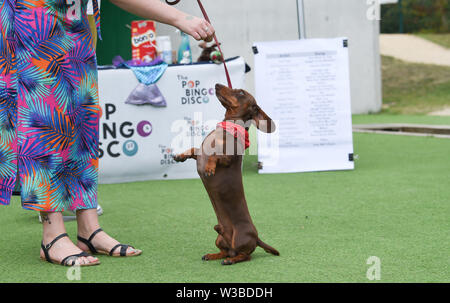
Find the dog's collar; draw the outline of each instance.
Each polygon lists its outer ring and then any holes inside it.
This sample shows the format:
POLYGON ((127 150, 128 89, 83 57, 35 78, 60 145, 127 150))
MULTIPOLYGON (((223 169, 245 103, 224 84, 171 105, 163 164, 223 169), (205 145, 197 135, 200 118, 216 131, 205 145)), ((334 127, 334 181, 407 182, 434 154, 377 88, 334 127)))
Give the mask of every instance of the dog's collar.
POLYGON ((219 123, 218 122, 217 126, 223 129, 227 132, 231 134, 240 141, 243 146, 245 146, 245 150, 246 149, 250 146, 249 135, 247 130, 242 126, 232 122, 228 121, 223 121, 219 123))

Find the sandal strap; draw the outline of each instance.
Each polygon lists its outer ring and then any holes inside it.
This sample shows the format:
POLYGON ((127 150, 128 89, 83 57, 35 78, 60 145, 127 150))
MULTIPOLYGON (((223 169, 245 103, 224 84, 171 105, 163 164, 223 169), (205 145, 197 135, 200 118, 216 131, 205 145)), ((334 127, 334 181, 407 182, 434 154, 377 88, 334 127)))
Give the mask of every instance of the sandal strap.
POLYGON ((88 241, 92 241, 95 236, 100 232, 104 230, 101 228, 100 228, 98 229, 92 233, 88 240, 88 241))
POLYGON ((83 251, 81 253, 68 256, 63 259, 60 264, 65 266, 69 264, 67 263, 70 261, 72 261, 72 263, 68 265, 70 266, 74 266, 77 259, 81 257, 87 257, 91 256, 91 255, 83 251))
POLYGON ((53 263, 49 255, 49 251, 55 243, 59 240, 64 237, 68 237, 68 235, 67 233, 63 233, 55 238, 49 243, 46 245, 45 246, 42 240, 41 244, 41 248, 42 248, 45 255, 46 260, 51 263, 53 263))
POLYGON ((87 239, 83 238, 78 235, 77 238, 80 241, 87 245, 91 252, 95 254, 98 252, 94 246, 91 241, 92 241, 95 236, 100 232, 103 231, 102 228, 99 228, 91 234, 91 236, 87 239))
POLYGON ((126 244, 117 244, 117 245, 113 247, 110 251, 109 255, 112 256, 113 256, 114 251, 119 247, 121 247, 120 251, 120 255, 121 257, 125 257, 126 256, 126 252, 129 247, 135 248, 134 247, 126 244))

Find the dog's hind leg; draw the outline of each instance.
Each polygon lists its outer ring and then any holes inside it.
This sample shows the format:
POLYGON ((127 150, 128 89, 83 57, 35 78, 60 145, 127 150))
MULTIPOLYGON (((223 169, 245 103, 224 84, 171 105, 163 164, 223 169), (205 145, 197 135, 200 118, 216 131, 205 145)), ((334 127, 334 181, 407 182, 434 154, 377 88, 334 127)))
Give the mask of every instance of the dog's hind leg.
MULTIPOLYGON (((219 234, 216 240, 216 246, 220 249, 220 253, 211 254, 207 254, 202 257, 202 260, 206 261, 211 260, 216 260, 223 259, 229 257, 228 250, 229 252, 229 246, 225 239, 224 239, 222 235, 219 234)), ((215 228, 217 232, 217 229, 218 225, 217 224, 215 228)))
POLYGON ((191 148, 183 153, 175 155, 173 159, 177 162, 183 162, 191 158, 196 160, 199 150, 198 148, 191 148))

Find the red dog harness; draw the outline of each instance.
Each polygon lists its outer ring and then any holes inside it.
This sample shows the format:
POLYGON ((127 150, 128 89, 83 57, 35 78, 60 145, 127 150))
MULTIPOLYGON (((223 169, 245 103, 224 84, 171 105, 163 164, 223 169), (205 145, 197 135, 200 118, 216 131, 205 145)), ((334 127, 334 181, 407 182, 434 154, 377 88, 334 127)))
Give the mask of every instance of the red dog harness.
POLYGON ((240 141, 243 146, 245 146, 245 150, 246 149, 250 146, 249 136, 248 131, 242 126, 228 121, 224 121, 217 124, 217 127, 224 129, 224 130, 232 135, 240 141))

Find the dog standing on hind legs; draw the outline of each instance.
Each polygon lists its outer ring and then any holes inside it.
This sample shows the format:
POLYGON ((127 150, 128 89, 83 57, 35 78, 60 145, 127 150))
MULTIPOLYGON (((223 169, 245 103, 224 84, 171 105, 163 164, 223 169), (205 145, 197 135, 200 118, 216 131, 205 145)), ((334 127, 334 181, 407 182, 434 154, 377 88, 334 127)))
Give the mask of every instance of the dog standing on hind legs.
POLYGON ((259 107, 252 95, 241 89, 232 89, 216 83, 216 96, 226 110, 224 121, 218 124, 215 130, 208 134, 200 148, 192 148, 181 154, 175 155, 174 160, 178 162, 183 162, 188 159, 197 159, 197 170, 206 189, 216 214, 218 223, 214 228, 218 234, 215 245, 220 249, 219 253, 203 255, 203 260, 211 260, 224 259, 221 264, 228 265, 250 260, 253 252, 258 245, 267 252, 278 256, 279 252, 259 239, 257 231, 251 219, 245 198, 242 180, 242 156, 249 145, 248 138, 248 129, 251 124, 255 124, 258 129, 264 132, 270 133, 275 131, 275 126, 273 122, 259 107))

